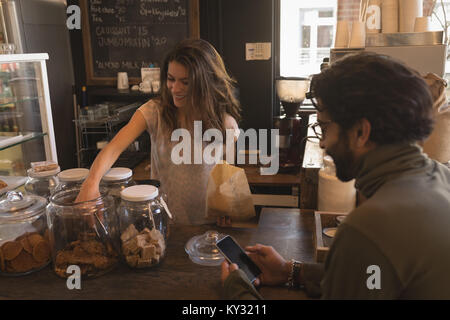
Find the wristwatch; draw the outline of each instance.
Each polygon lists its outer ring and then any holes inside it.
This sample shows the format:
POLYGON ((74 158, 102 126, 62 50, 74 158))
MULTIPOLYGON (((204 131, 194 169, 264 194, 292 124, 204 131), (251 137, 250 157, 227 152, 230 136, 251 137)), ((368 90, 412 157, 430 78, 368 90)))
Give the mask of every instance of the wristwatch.
POLYGON ((291 268, 290 273, 288 279, 288 284, 289 288, 300 288, 301 286, 299 280, 299 276, 301 273, 302 266, 302 262, 292 259, 291 260, 291 268))

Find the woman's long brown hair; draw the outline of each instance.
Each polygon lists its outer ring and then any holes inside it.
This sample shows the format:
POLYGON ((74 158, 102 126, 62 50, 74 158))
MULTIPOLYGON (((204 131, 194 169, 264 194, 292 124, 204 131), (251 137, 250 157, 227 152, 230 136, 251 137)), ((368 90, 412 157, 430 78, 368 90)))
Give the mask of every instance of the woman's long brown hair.
POLYGON ((187 103, 183 108, 189 108, 188 114, 192 114, 193 120, 203 120, 202 125, 203 131, 212 128, 218 129, 225 135, 224 117, 226 113, 232 116, 236 121, 240 121, 240 105, 234 94, 235 87, 234 86, 235 82, 227 73, 223 60, 219 54, 211 44, 204 40, 198 39, 188 39, 179 43, 166 57, 161 72, 161 115, 163 124, 168 133, 180 127, 177 117, 177 112, 178 108, 174 105, 171 93, 167 86, 167 76, 169 63, 174 61, 184 66, 188 72, 188 91, 186 99, 187 103))

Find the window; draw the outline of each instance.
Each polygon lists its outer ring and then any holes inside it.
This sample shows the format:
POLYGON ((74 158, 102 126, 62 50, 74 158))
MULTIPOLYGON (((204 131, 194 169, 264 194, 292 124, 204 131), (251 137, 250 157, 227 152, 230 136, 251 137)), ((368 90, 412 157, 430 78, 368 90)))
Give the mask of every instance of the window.
POLYGON ((311 27, 309 26, 302 26, 302 31, 301 44, 302 42, 301 48, 310 48, 310 41, 311 27))
POLYGON ((337 0, 280 0, 281 7, 280 12, 280 75, 287 77, 292 76, 303 77, 307 77, 320 71, 320 65, 325 57, 329 57, 334 38, 337 13, 337 0))
POLYGON ((333 26, 318 26, 317 45, 318 48, 329 48, 332 46, 333 34, 333 26))
POLYGON ((331 18, 335 15, 333 15, 333 10, 319 10, 319 18, 331 18))

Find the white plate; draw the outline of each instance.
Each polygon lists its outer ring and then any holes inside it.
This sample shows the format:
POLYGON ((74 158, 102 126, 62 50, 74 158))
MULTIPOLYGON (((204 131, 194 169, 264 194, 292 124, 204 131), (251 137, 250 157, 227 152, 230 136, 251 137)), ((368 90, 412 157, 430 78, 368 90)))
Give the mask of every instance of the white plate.
POLYGON ((9 185, 5 187, 0 189, 0 195, 1 195, 7 192, 15 189, 19 187, 24 184, 27 180, 27 177, 19 176, 0 176, 0 180, 1 180, 8 184, 9 185))
POLYGON ((333 228, 324 228, 323 230, 323 234, 324 234, 329 237, 332 238, 335 236, 337 229, 336 227, 331 227, 333 228))

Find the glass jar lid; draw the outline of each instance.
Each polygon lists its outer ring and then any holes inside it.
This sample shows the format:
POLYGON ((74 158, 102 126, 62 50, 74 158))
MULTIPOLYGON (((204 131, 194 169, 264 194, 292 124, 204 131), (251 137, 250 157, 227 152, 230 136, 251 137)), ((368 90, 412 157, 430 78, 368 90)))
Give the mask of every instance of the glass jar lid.
POLYGON ((32 178, 39 178, 48 177, 56 175, 60 172, 60 168, 59 166, 55 169, 54 169, 46 171, 35 172, 33 168, 28 169, 27 172, 28 176, 32 178))
POLYGON ((122 167, 114 167, 116 168, 112 168, 101 178, 105 181, 114 181, 123 180, 131 177, 132 175, 132 170, 128 168, 122 167))
POLYGON ((211 230, 206 232, 202 235, 194 236, 186 243, 185 250, 189 257, 194 263, 206 266, 217 266, 221 264, 224 259, 223 255, 220 252, 217 248, 216 245, 217 240, 222 238, 224 235, 220 234, 216 231, 211 230))
POLYGON ((17 220, 21 220, 32 217, 36 215, 44 212, 47 204, 47 200, 42 197, 30 194, 24 196, 21 192, 15 191, 9 191, 0 200, 0 224, 2 221, 17 220))
POLYGON ((85 180, 89 173, 89 169, 83 168, 72 168, 74 169, 69 169, 61 171, 58 175, 58 178, 62 181, 72 182, 81 181, 85 180))
POLYGON ((147 201, 151 200, 157 197, 159 193, 158 188, 152 185, 136 185, 123 189, 121 192, 121 198, 125 200, 134 202, 147 201))

